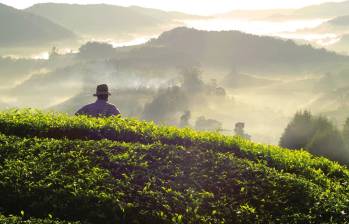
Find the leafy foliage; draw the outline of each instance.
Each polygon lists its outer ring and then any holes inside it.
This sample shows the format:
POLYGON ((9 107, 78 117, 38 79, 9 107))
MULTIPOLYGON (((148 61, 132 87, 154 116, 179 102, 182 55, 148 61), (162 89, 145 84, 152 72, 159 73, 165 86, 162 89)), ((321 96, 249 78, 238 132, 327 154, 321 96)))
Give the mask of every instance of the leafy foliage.
POLYGON ((280 145, 287 148, 294 149, 307 149, 312 153, 319 156, 324 156, 333 160, 335 160, 347 165, 349 161, 349 148, 346 147, 345 142, 346 140, 342 138, 342 134, 340 132, 327 118, 314 116, 307 111, 296 113, 293 119, 290 123, 285 130, 283 135, 280 140, 280 145))
POLYGON ((198 132, 187 129, 157 126, 151 123, 119 118, 102 118, 72 117, 61 114, 49 114, 26 110, 0 113, 0 142, 0 210, 5 214, 19 214, 24 211, 24 220, 32 217, 45 219, 50 216, 59 220, 78 221, 82 223, 343 223, 348 222, 349 202, 348 186, 349 170, 324 158, 317 158, 304 151, 292 151, 273 146, 260 145, 242 139, 223 136, 216 133, 198 132))
POLYGON ((42 219, 34 219, 32 218, 28 220, 23 219, 22 217, 10 216, 6 217, 6 216, 0 214, 0 223, 7 224, 79 224, 79 222, 75 222, 59 221, 53 220, 52 218, 42 219))

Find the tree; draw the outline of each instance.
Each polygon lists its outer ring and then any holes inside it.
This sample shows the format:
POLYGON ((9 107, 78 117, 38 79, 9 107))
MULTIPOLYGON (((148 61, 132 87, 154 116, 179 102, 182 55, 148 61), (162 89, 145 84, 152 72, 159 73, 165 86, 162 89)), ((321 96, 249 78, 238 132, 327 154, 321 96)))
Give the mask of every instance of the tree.
POLYGON ((293 119, 287 127, 283 135, 280 140, 280 146, 287 148, 294 149, 305 149, 315 155, 319 156, 323 156, 336 161, 343 163, 349 163, 349 151, 345 144, 341 133, 335 125, 325 117, 317 116, 312 116, 310 112, 305 111, 296 113, 293 119))
POLYGON ((188 110, 184 112, 184 113, 180 118, 180 122, 179 127, 183 128, 188 127, 190 127, 190 123, 189 121, 191 117, 191 111, 188 110))
POLYGON ((336 127, 333 126, 322 129, 318 129, 318 130, 313 137, 306 147, 312 154, 325 157, 339 162, 344 164, 349 162, 348 151, 344 143, 339 130, 336 127))
POLYGON ((302 112, 297 112, 292 120, 288 125, 285 130, 280 140, 280 146, 291 149, 300 149, 305 148, 305 147, 310 141, 315 131, 312 124, 312 116, 310 112, 308 111, 300 111, 302 112))
POLYGON ((349 119, 348 117, 343 128, 342 135, 344 142, 346 146, 346 148, 348 148, 349 150, 349 119))
POLYGON ((107 43, 93 42, 89 42, 79 48, 79 57, 83 59, 93 60, 98 59, 107 59, 112 58, 115 54, 115 50, 112 45, 107 43))

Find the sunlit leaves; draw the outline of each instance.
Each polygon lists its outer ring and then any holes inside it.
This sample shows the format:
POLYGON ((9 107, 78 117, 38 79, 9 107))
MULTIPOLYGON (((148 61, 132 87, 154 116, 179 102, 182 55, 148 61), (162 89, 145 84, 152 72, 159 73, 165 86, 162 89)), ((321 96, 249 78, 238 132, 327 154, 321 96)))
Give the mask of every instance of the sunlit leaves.
POLYGON ((25 211, 24 216, 56 220, 80 221, 86 223, 241 223, 344 223, 348 222, 349 194, 348 190, 349 172, 347 168, 323 158, 317 158, 304 151, 292 151, 274 146, 257 144, 241 139, 208 132, 196 132, 190 129, 178 129, 130 119, 112 118, 100 119, 84 117, 72 117, 62 114, 48 114, 31 110, 20 110, 0 113, 0 160, 0 206, 6 213, 21 216, 20 211, 25 211))

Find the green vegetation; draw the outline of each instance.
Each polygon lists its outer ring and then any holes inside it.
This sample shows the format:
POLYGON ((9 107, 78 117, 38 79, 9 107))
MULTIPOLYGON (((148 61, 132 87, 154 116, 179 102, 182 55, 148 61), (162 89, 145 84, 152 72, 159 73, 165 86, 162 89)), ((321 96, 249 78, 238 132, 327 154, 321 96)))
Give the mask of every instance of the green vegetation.
POLYGON ((283 135, 280 140, 280 145, 283 147, 293 149, 306 149, 315 155, 326 157, 344 164, 348 164, 349 160, 349 150, 347 136, 349 132, 349 120, 346 124, 342 132, 342 134, 333 123, 324 117, 318 116, 314 116, 308 111, 296 113, 293 119, 286 128, 283 135))
MULTIPOLYGON (((217 133, 198 132, 188 129, 178 129, 130 119, 116 118, 104 118, 72 117, 62 114, 45 113, 29 110, 0 112, 0 211, 8 217, 12 214, 21 217, 24 221, 31 218, 42 219, 31 223, 61 223, 53 220, 76 221, 83 223, 345 223, 349 221, 349 193, 348 189, 349 170, 324 158, 317 158, 304 151, 292 151, 274 146, 260 145, 237 138, 223 136, 217 133)), ((17 219, 0 216, 0 220, 5 219, 17 219)))
POLYGON ((22 217, 11 216, 7 217, 0 214, 0 223, 5 224, 79 224, 79 222, 74 222, 60 221, 52 220, 51 218, 43 219, 28 219, 26 220, 22 217))

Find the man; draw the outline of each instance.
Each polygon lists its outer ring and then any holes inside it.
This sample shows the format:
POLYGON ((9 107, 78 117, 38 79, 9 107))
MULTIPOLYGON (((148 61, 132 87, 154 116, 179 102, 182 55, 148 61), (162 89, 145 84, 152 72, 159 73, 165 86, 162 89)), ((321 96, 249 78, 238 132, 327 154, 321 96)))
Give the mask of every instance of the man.
POLYGON ((108 98, 111 95, 106 84, 101 84, 103 85, 98 85, 96 90, 96 94, 93 95, 97 97, 97 102, 85 106, 76 112, 76 115, 86 115, 94 117, 105 117, 116 116, 120 114, 119 110, 113 105, 108 103, 107 104, 108 98))

